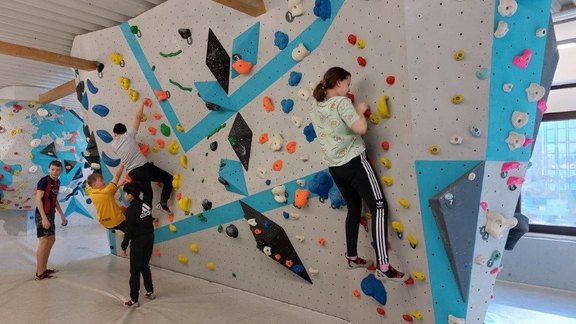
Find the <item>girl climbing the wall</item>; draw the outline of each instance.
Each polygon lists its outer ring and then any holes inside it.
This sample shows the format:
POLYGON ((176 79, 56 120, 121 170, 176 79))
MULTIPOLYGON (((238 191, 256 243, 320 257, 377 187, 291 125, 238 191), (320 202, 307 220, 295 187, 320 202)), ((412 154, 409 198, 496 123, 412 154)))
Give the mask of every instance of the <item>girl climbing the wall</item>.
POLYGON ((373 216, 371 228, 375 248, 377 264, 375 275, 376 279, 404 282, 409 276, 393 268, 389 263, 386 247, 388 206, 378 179, 366 157, 365 144, 361 136, 367 132, 367 122, 364 114, 369 108, 365 102, 359 103, 356 108, 347 96, 351 82, 351 74, 340 67, 333 67, 326 72, 321 82, 315 87, 313 95, 316 100, 312 105, 310 116, 321 147, 324 154, 324 159, 337 186, 347 204, 348 211, 345 225, 347 246, 346 258, 349 269, 370 267, 374 262, 358 257, 357 252, 357 243, 362 210, 362 200, 363 198, 373 216))

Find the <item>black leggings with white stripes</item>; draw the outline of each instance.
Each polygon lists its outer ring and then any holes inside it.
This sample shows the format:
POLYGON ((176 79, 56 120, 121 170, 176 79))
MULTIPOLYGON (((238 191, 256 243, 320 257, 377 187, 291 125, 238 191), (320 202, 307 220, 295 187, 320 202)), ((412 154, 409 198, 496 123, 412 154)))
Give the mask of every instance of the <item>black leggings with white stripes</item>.
POLYGON ((375 248, 377 264, 388 264, 388 256, 386 252, 388 205, 383 193, 380 183, 374 172, 372 167, 367 160, 365 152, 341 166, 328 168, 347 205, 348 211, 345 225, 346 229, 347 253, 348 256, 356 256, 360 222, 362 214, 362 199, 366 203, 372 215, 371 226, 372 236, 375 248))

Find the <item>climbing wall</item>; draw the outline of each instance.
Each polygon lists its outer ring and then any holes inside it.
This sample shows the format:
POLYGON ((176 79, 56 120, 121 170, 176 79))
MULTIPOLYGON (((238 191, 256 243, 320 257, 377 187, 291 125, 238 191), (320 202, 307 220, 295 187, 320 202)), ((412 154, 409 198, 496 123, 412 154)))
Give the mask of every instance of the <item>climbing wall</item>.
MULTIPOLYGON (((266 1, 267 14, 254 18, 207 0, 192 2, 172 0, 120 26, 76 37, 72 55, 106 63, 103 72, 81 72, 79 78, 87 85, 77 92, 86 112, 86 121, 96 136, 103 174, 109 178, 119 162, 110 145, 113 124, 121 121, 130 127, 136 107, 145 98, 151 98, 137 137, 143 153, 157 165, 174 175, 176 189, 170 202, 174 215, 155 214, 160 218, 152 264, 210 280, 357 322, 402 323, 410 319, 427 323, 443 323, 450 315, 481 324, 501 260, 493 252, 502 250, 507 232, 495 233, 487 223, 488 215, 506 224, 511 217, 530 153, 530 137, 540 115, 536 102, 527 101, 525 88, 540 82, 546 37, 535 31, 548 25, 548 1, 524 1, 510 18, 497 11, 500 1, 404 2, 303 1, 304 15, 287 14, 288 6, 282 1, 266 1), (310 137, 308 111, 312 101, 308 97, 326 69, 339 65, 350 71, 355 102, 368 101, 373 114, 366 138, 370 160, 381 178, 390 207, 389 243, 391 264, 414 277, 405 284, 374 283, 366 270, 347 271, 343 258, 345 209, 330 208, 338 201, 327 198, 328 187, 315 185, 327 179, 318 144, 310 137), (508 23, 509 34, 493 36, 500 19, 508 23), (300 61, 292 57, 293 51, 305 52, 303 46, 311 53, 300 61), (504 92, 503 83, 514 84, 512 91, 504 92), (517 115, 512 124, 513 110, 529 113, 517 115), (302 190, 311 190, 307 204, 302 190)), ((360 227, 359 255, 373 257, 370 232, 360 227)), ((111 252, 117 254, 118 238, 111 236, 111 252)))
POLYGON ((94 213, 83 191, 83 184, 87 176, 92 172, 92 168, 86 162, 82 154, 86 150, 87 142, 83 130, 84 123, 82 117, 75 112, 64 107, 52 104, 40 105, 30 102, 2 101, 0 105, 0 136, 2 143, 0 147, 0 193, 1 199, 0 210, 17 210, 28 211, 27 217, 32 228, 34 210, 36 206, 34 201, 36 184, 40 178, 48 174, 48 166, 51 161, 56 159, 60 160, 64 167, 60 177, 61 189, 58 198, 63 211, 69 219, 70 226, 83 225, 94 223, 94 213))

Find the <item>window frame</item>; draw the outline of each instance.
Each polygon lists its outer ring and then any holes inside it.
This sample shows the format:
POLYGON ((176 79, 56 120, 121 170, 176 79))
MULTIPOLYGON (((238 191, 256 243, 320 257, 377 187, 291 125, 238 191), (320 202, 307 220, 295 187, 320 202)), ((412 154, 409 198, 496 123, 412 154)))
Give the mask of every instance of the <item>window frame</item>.
MULTIPOLYGON (((558 235, 571 236, 576 236, 576 227, 566 226, 547 225, 535 224, 529 224, 529 233, 537 233, 558 235)), ((576 120, 576 111, 567 111, 565 112, 561 112, 545 113, 542 118, 541 122, 556 121, 572 120, 576 120)), ((521 195, 519 201, 517 205, 516 211, 522 213, 521 202, 521 195)))

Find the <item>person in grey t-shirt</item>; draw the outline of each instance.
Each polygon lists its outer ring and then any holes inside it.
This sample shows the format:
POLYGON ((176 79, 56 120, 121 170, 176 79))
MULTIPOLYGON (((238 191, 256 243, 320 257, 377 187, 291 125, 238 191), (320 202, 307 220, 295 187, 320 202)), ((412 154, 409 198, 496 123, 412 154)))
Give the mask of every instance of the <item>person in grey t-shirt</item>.
POLYGON ((151 182, 161 182, 163 185, 160 202, 158 206, 166 212, 171 213, 167 203, 173 189, 172 184, 173 176, 169 173, 147 161, 146 157, 141 152, 139 146, 136 140, 136 135, 140 125, 144 107, 144 99, 137 110, 133 121, 132 128, 128 129, 124 124, 120 123, 115 124, 113 128, 113 140, 111 144, 115 152, 125 166, 125 168, 133 182, 138 182, 142 190, 143 196, 143 200, 148 206, 152 206, 153 191, 152 190, 151 182))

